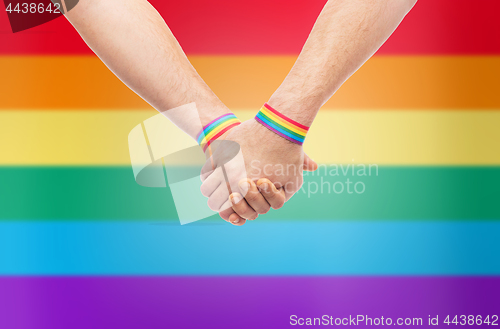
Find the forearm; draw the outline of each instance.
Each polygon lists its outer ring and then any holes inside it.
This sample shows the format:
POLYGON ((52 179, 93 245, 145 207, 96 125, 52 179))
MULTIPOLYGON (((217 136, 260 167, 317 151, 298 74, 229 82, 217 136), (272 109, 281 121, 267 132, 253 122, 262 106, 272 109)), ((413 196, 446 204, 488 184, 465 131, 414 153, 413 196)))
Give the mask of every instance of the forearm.
POLYGON ((417 0, 329 0, 319 16, 295 64, 282 84, 269 100, 269 104, 293 119, 307 126, 311 125, 319 109, 362 64, 372 56, 393 32, 417 0))
MULTIPOLYGON (((198 120, 203 125, 216 117, 229 111, 208 87, 192 66, 168 27, 155 9, 145 0, 86 0, 81 2, 65 16, 69 20, 89 46, 109 68, 116 75, 128 86, 154 107, 161 112, 189 103, 195 102, 200 116, 198 120)), ((191 132, 189 127, 180 127, 191 135, 196 134, 199 130, 199 124, 191 132)), ((187 122, 192 121, 190 117, 195 115, 189 113, 187 122)))

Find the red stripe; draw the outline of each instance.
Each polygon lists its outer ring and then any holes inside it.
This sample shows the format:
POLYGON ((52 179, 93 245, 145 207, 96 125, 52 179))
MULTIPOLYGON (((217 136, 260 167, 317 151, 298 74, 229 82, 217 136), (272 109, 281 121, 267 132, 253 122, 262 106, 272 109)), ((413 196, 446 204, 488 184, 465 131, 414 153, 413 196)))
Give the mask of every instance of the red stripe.
MULTIPOLYGON (((151 2, 164 17, 187 54, 298 54, 326 0, 254 0, 250 1, 218 0, 211 1, 201 0, 168 1, 151 0, 151 2)), ((468 54, 487 55, 500 54, 500 33, 497 16, 500 11, 500 0, 483 0, 475 2, 468 0, 446 0, 424 1, 420 0, 395 33, 377 54, 434 54, 461 55, 468 54)), ((5 11, 0 9, 0 54, 91 54, 90 50, 69 23, 63 18, 58 18, 48 23, 24 32, 12 34, 5 11)))
POLYGON ((232 124, 222 130, 218 133, 211 139, 206 143, 203 149, 203 152, 205 152, 207 148, 211 143, 211 142, 216 140, 226 132, 234 127, 235 127, 240 124, 241 124, 241 122, 237 122, 237 123, 232 124))
POLYGON ((270 111, 284 120, 305 130, 308 131, 309 127, 303 125, 285 116, 270 106, 269 104, 265 103, 264 106, 270 111))

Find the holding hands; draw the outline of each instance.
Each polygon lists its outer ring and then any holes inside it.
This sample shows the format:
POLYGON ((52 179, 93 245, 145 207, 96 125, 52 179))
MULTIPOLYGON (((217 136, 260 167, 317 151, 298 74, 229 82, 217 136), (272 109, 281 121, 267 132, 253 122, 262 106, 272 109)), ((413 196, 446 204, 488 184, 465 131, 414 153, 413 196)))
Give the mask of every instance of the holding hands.
POLYGON ((278 209, 302 187, 304 170, 315 170, 318 166, 304 152, 302 146, 307 132, 320 108, 361 65, 373 55, 392 33, 417 0, 329 0, 322 10, 293 67, 277 90, 255 118, 241 123, 217 97, 194 69, 170 30, 156 10, 145 0, 86 0, 66 14, 67 18, 102 61, 129 87, 203 146, 208 159, 202 171, 202 192, 208 199, 208 206, 219 213, 223 219, 239 226, 272 208, 278 209), (169 117, 169 110, 190 103, 195 103, 199 111, 196 121, 189 114, 169 117), (203 134, 197 135, 201 124, 203 134))
POLYGON ((305 155, 301 144, 290 142, 253 118, 236 126, 220 139, 236 144, 220 143, 212 148, 213 152, 202 171, 202 179, 203 183, 201 187, 202 194, 208 197, 208 203, 211 209, 219 212, 222 218, 236 225, 242 225, 248 220, 254 220, 261 214, 267 213, 271 208, 278 209, 287 201, 301 188, 303 181, 303 170, 315 170, 318 166, 305 155), (223 146, 238 145, 243 160, 237 161, 241 158, 228 159, 223 146))

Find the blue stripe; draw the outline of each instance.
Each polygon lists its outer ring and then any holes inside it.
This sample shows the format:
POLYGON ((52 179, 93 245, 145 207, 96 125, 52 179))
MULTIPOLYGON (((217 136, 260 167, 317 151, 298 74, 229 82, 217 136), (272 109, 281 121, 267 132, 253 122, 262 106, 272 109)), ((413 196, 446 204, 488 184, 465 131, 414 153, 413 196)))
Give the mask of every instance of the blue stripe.
POLYGON ((266 123, 268 125, 272 128, 289 137, 302 143, 304 142, 305 138, 299 138, 295 136, 292 135, 286 131, 285 131, 273 123, 268 120, 263 116, 262 116, 260 112, 257 115, 259 119, 266 123))
POLYGON ((425 221, 417 222, 387 221, 293 222, 267 223, 262 219, 239 228, 231 226, 221 221, 200 222, 184 226, 171 222, 158 223, 148 222, 0 222, 0 275, 500 275, 500 221, 440 222, 425 221))

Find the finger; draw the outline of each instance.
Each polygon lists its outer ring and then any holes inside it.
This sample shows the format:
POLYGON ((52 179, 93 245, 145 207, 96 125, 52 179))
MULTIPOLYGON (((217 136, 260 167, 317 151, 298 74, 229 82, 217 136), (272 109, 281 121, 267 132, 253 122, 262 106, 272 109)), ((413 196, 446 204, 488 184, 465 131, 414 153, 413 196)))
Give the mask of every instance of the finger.
POLYGON ((223 176, 222 170, 221 168, 217 168, 210 176, 204 180, 200 188, 202 195, 206 197, 210 197, 214 191, 224 182, 225 184, 224 174, 223 176))
POLYGON ((248 204, 244 198, 238 193, 234 193, 230 195, 230 200, 232 203, 232 208, 239 217, 250 220, 254 220, 258 217, 258 213, 251 207, 248 204))
POLYGON ((287 201, 302 187, 303 181, 303 177, 301 176, 297 176, 295 182, 292 180, 284 184, 283 188, 285 193, 285 200, 287 201))
POLYGON ((201 172, 200 177, 203 183, 214 171, 215 171, 220 167, 217 163, 217 158, 211 152, 209 156, 201 169, 201 172))
POLYGON ((268 203, 273 209, 277 209, 281 208, 284 204, 286 199, 284 190, 283 188, 277 189, 274 184, 272 184, 268 179, 264 178, 257 181, 257 185, 262 195, 268 203))
POLYGON ((291 198, 295 193, 288 191, 284 189, 285 198, 285 202, 289 201, 291 198))
POLYGON ((214 162, 213 164, 213 159, 211 156, 205 163, 202 168, 201 171, 200 177, 202 182, 203 182, 209 177, 213 174, 216 168, 214 162))
POLYGON ((308 171, 314 171, 318 169, 318 167, 317 163, 313 160, 306 154, 304 154, 304 159, 303 170, 308 171))
POLYGON ((239 214, 233 213, 229 218, 229 222, 236 226, 241 226, 245 224, 246 222, 246 220, 238 215, 239 214))
POLYGON ((235 213, 231 206, 230 208, 222 210, 219 214, 222 219, 226 221, 229 221, 229 218, 231 214, 235 213))
POLYGON ((246 201, 250 207, 254 209, 258 214, 263 214, 267 213, 270 209, 270 205, 262 195, 254 182, 250 179, 245 179, 239 182, 240 190, 244 196, 246 201))
MULTIPOLYGON (((238 165, 244 169, 245 168, 243 159, 239 144, 231 141, 221 141, 217 140, 211 144, 207 149, 207 155, 208 157, 201 171, 201 180, 204 181, 210 174, 214 170, 218 167, 229 164, 233 163, 233 166, 238 166, 238 165)), ((246 175, 242 177, 247 177, 246 175)))
POLYGON ((229 217, 234 211, 232 208, 233 205, 229 199, 222 205, 222 206, 219 211, 219 215, 222 216, 220 217, 227 221, 229 218, 229 217))
POLYGON ((207 203, 210 209, 217 212, 220 212, 221 208, 229 198, 229 192, 226 185, 225 184, 221 184, 212 194, 209 198, 207 203))

